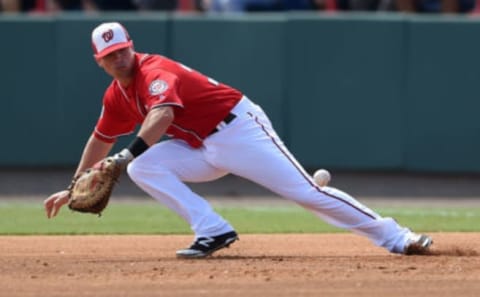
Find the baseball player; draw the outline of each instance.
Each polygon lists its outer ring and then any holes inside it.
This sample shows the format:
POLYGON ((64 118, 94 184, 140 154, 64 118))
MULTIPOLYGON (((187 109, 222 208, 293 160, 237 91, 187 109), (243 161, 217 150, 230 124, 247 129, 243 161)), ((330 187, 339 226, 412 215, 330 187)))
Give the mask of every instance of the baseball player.
MULTIPOLYGON (((406 254, 423 254, 433 242, 429 236, 414 233, 391 218, 384 218, 360 203, 348 194, 335 188, 318 186, 281 141, 264 111, 240 91, 206 76, 187 66, 163 56, 136 52, 126 29, 117 22, 99 24, 93 31, 91 35, 95 61, 113 78, 104 95, 102 111, 95 128, 84 148, 75 176, 107 156, 118 137, 132 133, 139 124, 140 129, 129 146, 114 155, 117 160, 128 163, 127 171, 129 176, 140 188, 183 218, 190 226, 196 237, 190 247, 176 251, 176 256, 183 258, 203 258, 235 242, 239 238, 233 226, 216 212, 206 200, 190 190, 184 182, 205 182, 217 179, 231 173, 257 183, 285 198, 297 203, 332 225, 343 228, 367 237, 376 245, 384 248, 393 253, 406 254), (170 136, 168 140, 159 141, 163 135, 170 136)), ((69 190, 63 190, 48 197, 44 202, 47 217, 52 219, 69 199, 69 190)))

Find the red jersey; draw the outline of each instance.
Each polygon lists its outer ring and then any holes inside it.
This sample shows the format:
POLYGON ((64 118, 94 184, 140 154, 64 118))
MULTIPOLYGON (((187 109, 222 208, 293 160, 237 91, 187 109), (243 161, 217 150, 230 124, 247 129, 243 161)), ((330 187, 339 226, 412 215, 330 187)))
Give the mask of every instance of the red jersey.
POLYGON ((148 112, 153 108, 167 105, 174 107, 175 118, 167 131, 167 135, 173 138, 183 139, 193 147, 200 147, 203 141, 226 116, 241 98, 243 93, 235 89, 220 83, 184 65, 162 56, 136 53, 135 58, 135 78, 127 88, 122 87, 117 80, 113 80, 104 95, 102 112, 94 131, 94 136, 105 142, 114 142, 118 136, 129 134, 135 131, 136 125, 142 124, 148 112))

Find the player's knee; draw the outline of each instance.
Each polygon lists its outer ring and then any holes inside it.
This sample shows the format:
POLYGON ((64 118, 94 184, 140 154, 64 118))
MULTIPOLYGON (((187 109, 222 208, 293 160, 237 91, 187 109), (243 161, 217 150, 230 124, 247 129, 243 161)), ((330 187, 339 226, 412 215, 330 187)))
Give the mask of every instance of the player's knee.
POLYGON ((132 180, 137 183, 153 175, 157 177, 170 175, 172 173, 165 167, 161 166, 161 164, 156 162, 155 166, 148 162, 143 162, 142 158, 137 158, 128 164, 127 169, 127 173, 132 180))

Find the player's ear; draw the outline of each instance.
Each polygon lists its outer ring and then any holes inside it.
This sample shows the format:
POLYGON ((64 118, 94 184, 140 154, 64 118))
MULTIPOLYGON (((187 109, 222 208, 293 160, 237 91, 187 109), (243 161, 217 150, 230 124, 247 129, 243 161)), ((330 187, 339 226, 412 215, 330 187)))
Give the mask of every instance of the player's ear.
POLYGON ((102 68, 103 68, 103 60, 102 58, 98 58, 94 56, 94 59, 98 66, 102 68))

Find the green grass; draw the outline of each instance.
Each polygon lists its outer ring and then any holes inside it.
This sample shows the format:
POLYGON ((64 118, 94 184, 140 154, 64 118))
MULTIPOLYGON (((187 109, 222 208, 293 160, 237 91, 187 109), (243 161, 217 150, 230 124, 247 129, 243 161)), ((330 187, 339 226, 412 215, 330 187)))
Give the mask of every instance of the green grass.
MULTIPOLYGON (((88 214, 74 213, 64 207, 56 218, 50 220, 46 218, 41 203, 35 202, 2 202, 0 206, 0 235, 81 234, 191 234, 190 227, 175 214, 155 202, 129 203, 112 203, 104 213, 102 217, 88 214)), ((293 204, 291 207, 241 207, 237 206, 217 208, 218 212, 231 222, 240 233, 306 233, 339 232, 344 231, 329 225, 318 219, 313 214, 293 204)), ((434 232, 438 231, 449 232, 480 232, 480 208, 422 208, 396 207, 390 208, 374 209, 384 216, 393 217, 402 224, 420 232, 434 232)))

